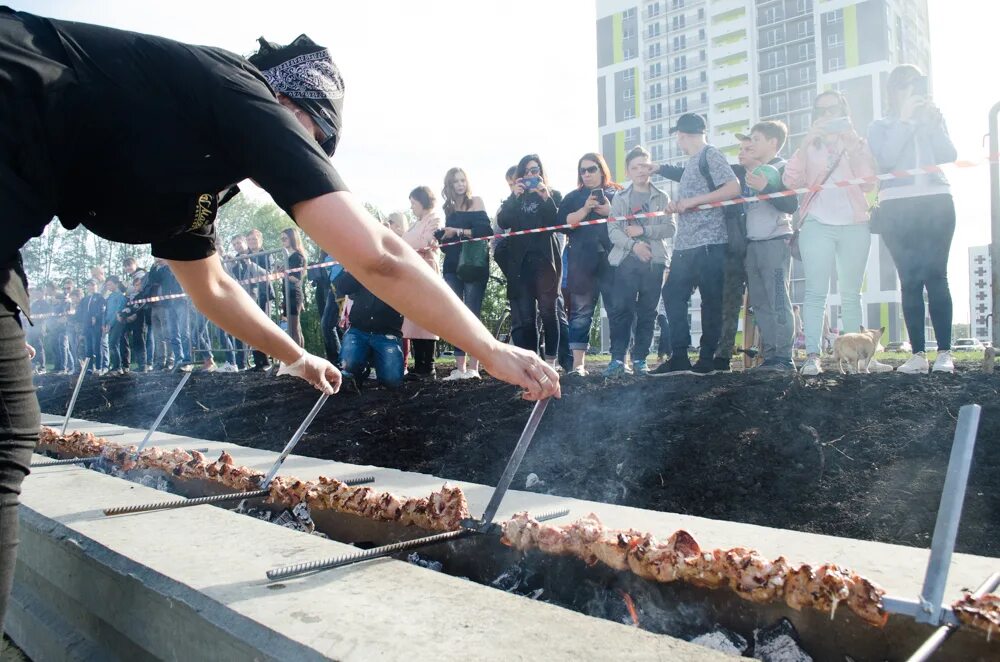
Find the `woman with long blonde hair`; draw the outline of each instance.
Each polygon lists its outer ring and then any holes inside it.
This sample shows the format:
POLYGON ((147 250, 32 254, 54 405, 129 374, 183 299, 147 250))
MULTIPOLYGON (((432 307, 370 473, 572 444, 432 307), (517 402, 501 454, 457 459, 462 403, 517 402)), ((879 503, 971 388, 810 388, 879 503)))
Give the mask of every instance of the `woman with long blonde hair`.
MULTIPOLYGON (((444 200, 445 226, 439 235, 442 242, 488 236, 492 235, 492 228, 482 199, 472 195, 467 175, 463 169, 454 166, 446 172, 442 194, 444 200)), ((458 297, 478 319, 480 314, 488 280, 488 268, 484 277, 469 281, 464 280, 457 274, 462 251, 462 243, 443 247, 444 258, 442 269, 444 279, 458 297)), ((463 349, 455 348, 456 367, 445 380, 474 379, 480 378, 478 370, 479 364, 476 358, 468 359, 463 349)))

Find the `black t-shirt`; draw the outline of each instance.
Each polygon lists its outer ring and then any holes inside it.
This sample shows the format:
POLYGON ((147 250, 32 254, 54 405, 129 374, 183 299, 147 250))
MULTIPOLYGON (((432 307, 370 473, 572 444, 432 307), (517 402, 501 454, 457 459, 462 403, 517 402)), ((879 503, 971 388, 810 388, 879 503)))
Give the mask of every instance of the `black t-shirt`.
POLYGON ((17 250, 57 215, 66 227, 82 225, 104 238, 127 243, 151 243, 154 256, 175 260, 196 260, 214 254, 216 209, 237 182, 250 177, 270 193, 277 204, 289 213, 295 203, 347 188, 315 141, 275 97, 259 72, 243 58, 218 48, 188 45, 158 37, 78 23, 51 20, 0 8, 0 97, 12 101, 0 105, 0 212, 6 232, 0 233, 0 265, 12 264, 17 250))

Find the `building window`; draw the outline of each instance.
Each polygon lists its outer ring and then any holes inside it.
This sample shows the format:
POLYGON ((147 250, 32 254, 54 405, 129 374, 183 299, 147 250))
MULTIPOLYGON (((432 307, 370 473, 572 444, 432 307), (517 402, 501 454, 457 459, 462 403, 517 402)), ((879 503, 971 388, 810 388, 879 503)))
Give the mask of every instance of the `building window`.
POLYGON ((778 115, 786 112, 787 108, 786 100, 784 95, 776 95, 765 100, 764 105, 764 115, 778 115))
POLYGON ((623 51, 623 58, 626 60, 633 59, 637 57, 637 52, 635 49, 626 47, 623 51))
POLYGON ((661 32, 661 25, 659 22, 655 22, 649 24, 647 28, 647 38, 655 38, 659 36, 661 32))
POLYGON ((701 105, 707 105, 708 101, 708 93, 702 90, 700 100, 701 105))
POLYGON ((781 27, 766 30, 764 34, 764 44, 766 48, 778 44, 781 40, 781 27))
POLYGON ((674 71, 675 73, 686 69, 686 55, 683 55, 675 57, 674 62, 674 71))
POLYGON ((705 19, 705 11, 704 7, 702 7, 698 9, 698 15, 697 13, 698 19, 699 21, 705 19))
POLYGON ((630 120, 635 118, 635 111, 634 106, 630 105, 624 109, 623 116, 624 120, 630 120))
POLYGON ((674 92, 676 93, 684 91, 687 89, 687 80, 686 76, 681 76, 674 79, 674 92))
POLYGON ((707 83, 707 72, 704 70, 702 70, 699 77, 700 83, 704 84, 707 83))
POLYGON ((672 20, 673 29, 676 30, 685 28, 686 22, 686 18, 683 14, 678 16, 674 16, 672 20))
POLYGON ((685 0, 672 0, 672 8, 675 9, 683 8, 685 0))
POLYGON ((841 61, 839 57, 833 57, 828 59, 828 71, 836 71, 842 68, 841 61))
POLYGON ((707 58, 707 54, 705 50, 701 50, 700 52, 699 59, 701 63, 702 63, 706 62, 707 58))
POLYGON ((658 57, 661 53, 661 44, 658 42, 649 45, 648 50, 648 57, 653 58, 658 57))
POLYGON ((779 49, 780 50, 770 51, 765 54, 765 69, 772 69, 784 65, 784 55, 783 51, 779 49))
POLYGON ((681 98, 675 99, 674 110, 675 114, 687 112, 688 106, 686 96, 681 98))
POLYGON ((812 10, 812 0, 797 0, 797 13, 801 14, 813 11, 812 10))
POLYGON ((663 138, 663 124, 656 124, 651 127, 649 134, 649 138, 650 142, 664 139, 663 138))
POLYGON ((762 24, 771 24, 783 19, 783 14, 781 4, 776 6, 772 6, 765 9, 762 24))
POLYGON ((811 43, 805 43, 798 46, 798 56, 800 61, 806 60, 813 59, 814 55, 813 50, 815 45, 811 43))
POLYGON ((662 74, 662 67, 660 62, 656 62, 658 63, 651 64, 649 68, 649 78, 659 78, 662 74))
POLYGON ((662 144, 652 145, 651 152, 651 159, 655 162, 663 161, 664 157, 664 150, 662 144))
POLYGON ((811 21, 803 21, 798 24, 797 29, 799 38, 807 37, 811 35, 811 21))
POLYGON ((706 39, 706 32, 704 28, 700 28, 698 34, 698 38, 699 42, 704 42, 706 39))
POLYGON ((649 16, 658 16, 660 13, 660 4, 658 1, 648 5, 647 12, 649 16))
POLYGON ((623 92, 623 99, 626 101, 633 101, 635 94, 633 87, 626 87, 623 92))
POLYGON ((842 36, 838 33, 834 33, 827 35, 827 45, 832 48, 837 47, 843 44, 842 36))
POLYGON ((840 9, 827 13, 824 15, 826 23, 831 24, 841 22, 843 21, 843 11, 840 9))
POLYGON ((636 14, 636 9, 633 7, 622 11, 622 19, 627 20, 633 18, 635 18, 636 14))
POLYGON ((661 83, 658 82, 649 86, 649 97, 652 99, 658 98, 662 96, 662 92, 661 83))
POLYGON ((654 120, 662 118, 662 103, 651 104, 650 108, 649 119, 654 120))
POLYGON ((635 68, 628 68, 623 71, 623 80, 627 82, 634 80, 635 72, 635 68))
POLYGON ((681 35, 679 36, 675 36, 673 40, 673 47, 675 51, 684 49, 686 46, 686 35, 681 35))

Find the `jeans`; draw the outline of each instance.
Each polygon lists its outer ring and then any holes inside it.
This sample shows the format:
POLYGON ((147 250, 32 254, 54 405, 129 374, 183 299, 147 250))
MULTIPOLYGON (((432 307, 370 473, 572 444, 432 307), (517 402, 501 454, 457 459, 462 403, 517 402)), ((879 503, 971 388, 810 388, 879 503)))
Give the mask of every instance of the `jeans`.
MULTIPOLYGON (((559 326, 559 344, 557 353, 559 362, 564 369, 568 371, 572 369, 573 363, 572 351, 569 345, 569 331, 567 311, 564 295, 560 292, 557 298, 557 306, 556 313, 559 326)), ((572 305, 572 299, 570 299, 570 305, 572 305)))
POLYGON ((233 337, 220 328, 213 325, 216 332, 219 346, 223 354, 224 360, 234 366, 238 366, 237 359, 237 355, 235 350, 233 337))
POLYGON ((0 299, 0 627, 3 622, 14 577, 16 550, 18 542, 18 497, 24 477, 28 474, 31 455, 38 441, 40 422, 40 412, 32 380, 31 364, 25 351, 25 335, 12 303, 0 299))
POLYGON ((111 370, 119 370, 125 367, 129 367, 130 361, 130 354, 125 333, 126 325, 122 322, 115 322, 111 327, 106 337, 108 341, 109 349, 109 358, 110 362, 108 366, 111 370), (125 351, 121 351, 124 343, 125 351))
POLYGON ((373 366, 379 384, 391 388, 397 387, 402 383, 404 365, 400 338, 394 335, 369 333, 352 326, 344 336, 341 354, 344 371, 362 380, 373 366))
POLYGON ((791 363, 794 337, 794 321, 789 292, 789 282, 791 266, 791 255, 788 236, 764 241, 752 241, 748 243, 746 262, 750 304, 753 308, 755 319, 760 332, 764 360, 779 360, 784 363, 791 363))
POLYGON ((151 310, 151 335, 154 339, 152 361, 158 369, 180 360, 178 356, 173 353, 173 345, 170 340, 169 312, 166 304, 154 304, 151 310))
MULTIPOLYGON (((870 246, 870 233, 868 224, 832 225, 823 224, 808 216, 800 230, 799 243, 805 278, 805 290, 802 312, 807 354, 819 354, 824 315, 830 283, 835 265, 838 278, 838 291, 841 298, 842 330, 849 332, 859 332, 862 322, 861 299, 860 292, 870 246)), ((831 329, 836 325, 836 320, 831 320, 831 329)))
POLYGON ((939 351, 951 350, 952 316, 953 306, 947 278, 947 262, 956 224, 956 216, 952 196, 946 194, 884 201, 880 206, 887 219, 881 236, 894 261, 900 279, 903 314, 913 353, 925 351, 925 308, 923 293, 926 287, 927 306, 939 351))
POLYGON ((324 343, 324 348, 327 360, 337 366, 341 364, 341 339, 338 327, 340 312, 335 292, 330 288, 327 293, 323 313, 321 317, 321 327, 324 343))
POLYGON ((214 360, 212 348, 211 333, 208 319, 196 311, 193 322, 195 334, 195 359, 204 361, 210 359, 214 360))
POLYGON ((66 326, 64 326, 52 332, 52 344, 55 350, 55 360, 54 369, 58 371, 68 371, 72 372, 74 369, 73 363, 74 359, 71 347, 70 335, 66 326))
POLYGON ((105 366, 102 362, 102 354, 101 350, 103 334, 100 326, 88 325, 84 331, 85 352, 84 356, 91 359, 89 368, 93 371, 102 370, 105 366))
MULTIPOLYGON (((484 298, 488 280, 477 282, 467 282, 460 279, 456 273, 445 273, 443 276, 445 281, 456 295, 475 316, 479 319, 481 313, 482 303, 484 298)), ((465 352, 459 348, 455 348, 455 356, 465 356, 465 352)))
POLYGON ((558 358, 560 329, 557 312, 557 301, 559 293, 559 282, 557 274, 550 263, 543 258, 528 254, 522 263, 520 275, 510 301, 512 324, 512 339, 515 346, 534 352, 538 352, 538 341, 536 321, 536 311, 542 321, 545 346, 545 359, 550 361, 558 358))
POLYGON ((168 317, 168 339, 174 352, 175 359, 181 363, 190 363, 192 359, 190 352, 191 345, 190 328, 190 308, 186 301, 174 302, 167 303, 168 317))
POLYGON ((728 360, 732 358, 739 321, 739 317, 742 310, 747 278, 743 255, 727 250, 724 267, 722 306, 722 320, 719 343, 715 353, 716 357, 728 360))
POLYGON ((100 367, 105 370, 109 369, 111 355, 110 348, 110 344, 108 334, 102 332, 99 342, 100 367))
POLYGON ((702 330, 700 346, 700 360, 709 361, 713 359, 721 334, 724 269, 726 246, 721 243, 685 250, 675 250, 672 257, 670 273, 663 288, 663 295, 667 318, 671 329, 672 356, 685 357, 691 342, 688 306, 695 287, 700 290, 702 330))
POLYGON ((127 367, 131 367, 131 362, 133 359, 140 369, 152 365, 152 358, 147 352, 147 348, 150 347, 148 336, 141 312, 138 318, 134 321, 126 323, 126 334, 129 339, 130 352, 129 353, 129 361, 127 367))
POLYGON ((31 345, 36 351, 35 357, 30 362, 38 369, 44 370, 46 366, 46 354, 44 338, 44 334, 41 326, 45 322, 39 322, 29 328, 27 332, 26 342, 31 345))
POLYGON ((644 262, 630 254, 618 265, 613 286, 615 307, 611 315, 611 359, 618 361, 624 361, 631 342, 634 322, 634 343, 632 357, 633 361, 645 360, 651 345, 656 315, 656 308, 659 301, 663 279, 664 265, 651 262, 644 262))
POLYGON ((569 350, 588 350, 590 346, 590 333, 593 322, 593 318, 599 293, 596 289, 583 293, 575 293, 571 296, 568 325, 569 350))

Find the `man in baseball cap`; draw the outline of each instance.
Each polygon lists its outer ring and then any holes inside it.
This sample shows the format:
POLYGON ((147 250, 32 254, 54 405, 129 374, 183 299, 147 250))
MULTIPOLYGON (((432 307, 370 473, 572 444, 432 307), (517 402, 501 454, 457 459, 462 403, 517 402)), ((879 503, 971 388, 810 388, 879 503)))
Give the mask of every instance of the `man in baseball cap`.
POLYGON ((686 113, 679 117, 676 125, 669 130, 670 134, 680 133, 687 134, 705 134, 707 130, 707 123, 705 119, 702 115, 695 113, 686 113))

